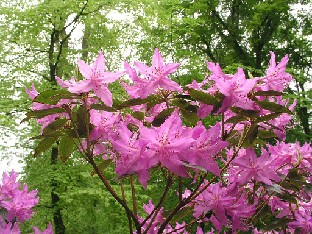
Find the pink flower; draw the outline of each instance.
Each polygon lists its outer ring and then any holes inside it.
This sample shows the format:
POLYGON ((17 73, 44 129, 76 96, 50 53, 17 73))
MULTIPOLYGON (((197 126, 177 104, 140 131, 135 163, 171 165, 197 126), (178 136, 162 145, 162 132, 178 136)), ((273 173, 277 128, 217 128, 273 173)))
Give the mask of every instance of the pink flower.
POLYGON ((102 111, 100 112, 96 110, 90 110, 90 123, 94 125, 95 126, 92 132, 91 133, 91 140, 97 140, 101 139, 105 140, 109 138, 108 137, 109 133, 113 131, 114 126, 121 120, 121 118, 120 114, 118 114, 110 112, 102 111))
POLYGON ((132 98, 146 97, 147 96, 144 92, 144 90, 146 86, 149 81, 148 79, 143 79, 139 77, 138 76, 136 70, 133 68, 125 61, 124 63, 124 67, 126 72, 129 76, 129 77, 134 83, 134 85, 129 85, 125 83, 122 83, 123 87, 125 88, 127 92, 130 96, 132 98))
POLYGON ((289 223, 288 226, 296 229, 300 229, 301 232, 300 233, 304 234, 308 234, 312 233, 312 217, 311 212, 312 210, 310 209, 311 210, 306 210, 302 212, 296 212, 295 215, 296 220, 289 223))
MULTIPOLYGON (((146 98, 149 94, 154 93, 157 88, 162 88, 166 90, 175 91, 182 91, 182 88, 175 82, 169 79, 168 75, 176 71, 180 64, 176 63, 172 63, 164 64, 163 59, 157 48, 156 47, 152 60, 152 66, 150 67, 144 64, 139 62, 135 62, 135 66, 138 70, 144 77, 146 81, 140 81, 141 85, 145 85, 140 87, 142 89, 141 94, 141 98, 146 98), (143 84, 146 83, 146 85, 143 84)), ((139 81, 134 81, 137 82, 139 81)))
POLYGON ((181 176, 188 177, 188 174, 183 162, 181 160, 181 153, 185 150, 189 148, 194 140, 193 139, 190 134, 185 134, 182 127, 182 122, 177 111, 174 111, 172 115, 159 127, 148 128, 144 127, 140 127, 140 138, 148 142, 147 145, 151 152, 151 157, 154 158, 160 162, 162 166, 164 166, 176 174, 181 176))
POLYGON ((33 226, 34 234, 53 234, 52 224, 50 223, 49 222, 48 228, 44 230, 41 232, 37 227, 33 226))
POLYGON ((18 224, 16 221, 13 225, 11 222, 7 223, 2 220, 1 215, 0 217, 0 233, 3 234, 19 234, 21 233, 19 227, 18 228, 18 224))
POLYGON ((227 224, 228 219, 226 215, 226 209, 232 205, 236 201, 236 197, 228 194, 227 188, 222 188, 220 183, 212 184, 197 197, 194 201, 194 215, 196 218, 201 216, 202 214, 206 214, 210 211, 212 211, 212 215, 210 220, 219 231, 222 227, 222 226, 227 224))
POLYGON ((221 126, 218 122, 216 125, 212 127, 207 131, 203 125, 199 125, 193 129, 193 137, 195 141, 192 144, 190 150, 185 151, 185 153, 183 157, 185 161, 189 162, 192 166, 201 166, 206 170, 211 172, 219 176, 220 172, 219 167, 213 156, 220 152, 222 149, 228 146, 228 142, 220 140, 221 126))
POLYGON ((149 174, 148 170, 159 162, 154 157, 153 159, 146 149, 147 142, 143 140, 137 138, 137 134, 133 134, 127 127, 128 126, 124 123, 116 130, 117 138, 115 139, 111 139, 111 142, 115 150, 119 153, 119 157, 117 157, 116 166, 116 172, 119 176, 126 175, 134 173, 137 173, 139 182, 146 188, 147 186, 147 182, 149 178, 149 174))
POLYGON ((108 84, 113 82, 117 80, 124 72, 111 73, 113 72, 104 72, 105 66, 105 58, 100 50, 98 57, 94 62, 92 66, 87 65, 84 61, 78 59, 78 66, 81 73, 86 79, 75 83, 72 81, 64 84, 68 86, 68 90, 73 93, 86 93, 93 90, 96 96, 100 98, 104 103, 106 105, 112 107, 112 95, 108 88, 108 84))
POLYGON ((288 55, 282 58, 281 62, 277 65, 276 66, 275 55, 271 50, 270 52, 271 57, 270 61, 270 65, 268 69, 267 68, 266 76, 262 78, 260 78, 260 84, 259 88, 264 91, 273 90, 281 92, 284 90, 292 79, 291 75, 285 72, 287 63, 288 61, 288 55))
POLYGON ((233 164, 239 167, 235 170, 238 176, 238 183, 243 184, 250 182, 254 179, 259 182, 262 182, 266 184, 271 185, 272 181, 279 181, 280 179, 276 172, 276 167, 273 165, 268 153, 263 152, 259 158, 256 154, 250 147, 245 150, 240 150, 239 156, 234 159, 233 164))
POLYGON ((252 106, 251 100, 247 98, 247 94, 253 89, 258 79, 246 79, 243 69, 239 68, 237 72, 234 76, 228 75, 223 74, 219 64, 215 64, 210 62, 208 64, 208 68, 212 73, 210 79, 214 81, 217 88, 219 92, 223 94, 225 97, 222 103, 222 107, 219 109, 218 114, 223 112, 235 104, 239 103, 241 108, 248 109, 252 106), (244 102, 239 101, 244 98, 246 99, 244 102))

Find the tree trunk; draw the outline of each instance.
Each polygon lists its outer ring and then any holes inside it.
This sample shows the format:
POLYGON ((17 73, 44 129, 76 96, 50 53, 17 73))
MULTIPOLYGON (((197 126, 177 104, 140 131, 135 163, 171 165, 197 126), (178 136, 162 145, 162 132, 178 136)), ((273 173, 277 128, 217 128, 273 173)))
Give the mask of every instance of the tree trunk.
MULTIPOLYGON (((61 209, 58 205, 58 203, 60 199, 59 195, 58 195, 56 190, 58 186, 58 183, 53 177, 50 185, 51 187, 51 204, 53 211, 53 218, 54 222, 55 234, 64 234, 65 232, 65 228, 62 216, 61 209)), ((51 164, 53 168, 57 164, 58 154, 58 149, 55 145, 53 148, 52 146, 51 159, 51 164)))

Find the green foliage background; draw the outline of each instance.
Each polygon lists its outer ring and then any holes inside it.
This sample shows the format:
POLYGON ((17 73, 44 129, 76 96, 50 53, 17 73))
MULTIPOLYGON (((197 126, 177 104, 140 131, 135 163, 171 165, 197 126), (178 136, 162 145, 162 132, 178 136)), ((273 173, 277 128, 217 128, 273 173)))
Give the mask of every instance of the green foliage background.
MULTIPOLYGON (((289 98, 298 100, 296 121, 298 125, 290 132, 288 141, 306 141, 311 139, 310 122, 311 82, 311 16, 309 12, 312 7, 310 1, 279 0, 275 1, 213 0, 168 0, 154 1, 146 0, 126 1, 40 0, 35 2, 19 0, 11 1, 5 0, 0 2, 0 62, 1 66, 0 79, 0 118, 1 142, 9 141, 12 135, 16 137, 16 145, 12 148, 23 150, 24 154, 18 156, 15 150, 9 155, 5 144, 1 144, 1 157, 21 157, 26 165, 23 171, 24 179, 31 189, 38 189, 41 200, 32 221, 25 223, 23 233, 30 233, 32 224, 44 229, 48 222, 53 222, 53 210, 60 209, 66 229, 66 233, 127 233, 128 225, 125 215, 121 208, 108 194, 97 177, 90 175, 92 169, 76 155, 65 164, 59 161, 55 164, 51 163, 51 151, 34 159, 32 151, 37 141, 29 141, 29 137, 36 136, 40 132, 34 121, 25 126, 19 125, 31 103, 24 91, 25 87, 30 87, 34 82, 39 91, 55 87, 54 74, 66 79, 77 74, 76 60, 78 56, 90 63, 101 48, 108 60, 107 70, 120 70, 124 59, 132 61, 137 60, 149 63, 154 49, 157 46, 168 61, 181 62, 183 66, 173 78, 182 84, 190 83, 192 79, 201 80, 205 77, 207 71, 205 61, 219 62, 226 72, 234 72, 238 65, 242 67, 252 75, 257 76, 264 74, 269 60, 269 50, 275 50, 278 62, 287 52, 290 56, 289 71, 295 77, 295 82, 288 91, 289 98), (57 187, 53 188, 61 199, 56 205, 51 203, 51 180, 56 181, 57 187), (83 34, 77 40, 71 32, 72 26, 81 28, 83 34), (292 15, 292 5, 302 3, 302 10, 292 15)), ((162 175, 153 174, 149 188, 145 191, 140 185, 136 185, 140 213, 143 214, 141 203, 148 203, 149 197, 157 201, 161 195, 162 175)), ((172 190, 165 206, 169 209, 176 200, 176 193, 172 190)), ((117 86, 113 86, 114 97, 124 97, 124 92, 117 86)), ((129 181, 125 181, 126 196, 130 198, 129 181)), ((107 170, 114 182, 113 168, 107 170)), ((118 192, 121 188, 117 182, 113 184, 118 192)))

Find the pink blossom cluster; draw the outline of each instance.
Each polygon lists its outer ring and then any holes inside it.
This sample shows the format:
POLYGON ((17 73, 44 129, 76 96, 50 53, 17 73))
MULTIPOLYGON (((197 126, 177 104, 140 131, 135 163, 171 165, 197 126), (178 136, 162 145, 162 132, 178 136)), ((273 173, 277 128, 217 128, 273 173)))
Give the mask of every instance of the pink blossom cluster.
MULTIPOLYGON (((0 185, 0 210, 2 215, 0 217, 0 233, 5 234, 17 234, 21 233, 18 224, 30 219, 33 214, 32 208, 38 203, 39 199, 37 196, 38 191, 36 190, 29 191, 26 183, 20 190, 20 184, 17 180, 18 174, 13 171, 9 174, 4 172, 2 176, 2 181, 0 185)), ((53 234, 51 224, 48 229, 42 232, 40 232, 38 228, 34 226, 34 233, 37 234, 43 233, 44 234, 53 234)))
MULTIPOLYGON (((272 51, 270 63, 264 77, 247 77, 240 67, 234 75, 223 73, 219 64, 208 62, 209 75, 200 83, 194 81, 186 87, 182 87, 177 83, 170 79, 169 75, 176 71, 181 64, 175 63, 165 64, 159 50, 155 49, 151 66, 138 62, 134 62, 134 68, 128 63, 124 62, 124 72, 105 72, 105 59, 101 51, 91 67, 79 59, 78 67, 85 80, 76 82, 75 77, 66 82, 57 77, 58 84, 76 96, 72 99, 62 99, 54 106, 36 102, 37 91, 33 88, 27 92, 34 101, 33 111, 56 107, 64 108, 64 113, 51 114, 37 120, 44 128, 62 116, 72 123, 68 128, 73 128, 78 135, 82 128, 76 125, 87 120, 85 135, 76 137, 80 140, 79 150, 90 162, 90 157, 101 155, 103 159, 113 161, 116 174, 120 177, 136 174, 141 185, 147 188, 152 168, 160 168, 173 176, 190 179, 190 185, 199 183, 196 189, 186 191, 178 206, 182 210, 190 206, 193 211, 193 216, 197 223, 208 224, 209 230, 220 232, 229 228, 234 234, 237 230, 259 232, 255 220, 262 210, 269 207, 272 217, 286 221, 288 232, 312 233, 311 219, 312 203, 311 186, 312 150, 309 144, 285 143, 286 130, 291 120, 291 114, 296 104, 282 98, 282 93, 293 78, 285 71, 288 60, 287 54, 277 65, 272 51), (121 77, 126 74, 130 79, 120 82, 131 98, 126 110, 114 103, 108 85, 121 77), (76 123, 72 116, 75 111, 75 105, 84 107, 89 117, 76 123), (198 120, 196 124, 186 125, 185 112, 188 107, 198 120), (203 124, 206 116, 219 116, 223 119, 208 127, 203 124), (272 144, 263 143, 267 135, 276 141, 272 144), (158 101, 153 105, 148 104, 151 97, 158 101), (183 105, 175 104, 182 99, 183 105), (211 175, 211 181, 204 178, 211 175), (97 104, 102 108, 92 108, 97 104), (163 121, 157 122, 165 114, 163 121)), ((154 206, 151 202, 143 207, 150 218, 145 220, 139 216, 142 232, 151 233, 187 233, 188 224, 181 222, 174 227, 167 220, 163 213, 164 208, 154 206)), ((205 233, 199 226, 196 233, 205 233)))

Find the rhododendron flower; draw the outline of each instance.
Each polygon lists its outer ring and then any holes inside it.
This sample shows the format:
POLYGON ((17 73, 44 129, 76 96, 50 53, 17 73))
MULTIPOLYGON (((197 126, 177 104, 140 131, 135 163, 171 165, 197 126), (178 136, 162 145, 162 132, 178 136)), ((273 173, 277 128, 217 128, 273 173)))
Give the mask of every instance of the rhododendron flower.
POLYGON ((264 91, 272 90, 281 92, 285 89, 292 79, 291 75, 285 72, 287 63, 288 63, 288 55, 282 58, 281 62, 277 65, 276 66, 275 56, 274 52, 270 51, 271 58, 270 61, 270 65, 266 72, 266 76, 260 79, 260 84, 259 88, 264 91))
POLYGON ((121 119, 121 118, 120 114, 118 114, 111 112, 102 111, 100 112, 96 110, 90 110, 90 123, 94 125, 95 127, 90 134, 91 141, 92 140, 97 140, 101 139, 105 140, 109 138, 108 137, 109 133, 113 130, 115 124, 117 124, 121 119))
POLYGON ((276 168, 273 164, 270 158, 268 153, 264 152, 258 158, 256 154, 250 147, 245 150, 240 150, 238 157, 235 158, 233 162, 234 165, 238 166, 237 172, 238 178, 238 183, 243 184, 250 182, 254 179, 259 182, 262 182, 268 185, 272 185, 272 181, 279 181, 280 179, 276 172, 276 168))
POLYGON ((226 209, 232 205, 236 201, 236 197, 232 195, 228 194, 227 188, 222 188, 220 183, 212 184, 197 197, 194 201, 194 216, 197 218, 204 214, 208 213, 211 210, 213 214, 210 219, 210 220, 218 230, 221 230, 222 226, 227 224, 228 219, 226 213, 226 209))
POLYGON ((111 142, 114 148, 120 155, 117 159, 116 164, 116 173, 120 176, 135 173, 137 173, 139 182, 146 188, 147 186, 147 182, 149 178, 149 174, 148 169, 156 165, 158 162, 156 158, 152 158, 150 154, 146 150, 147 141, 142 140, 137 138, 137 134, 133 134, 127 127, 124 122, 116 131, 118 137, 115 139, 111 139, 111 142))
POLYGON ((48 228, 44 230, 41 232, 37 227, 33 226, 34 234, 53 234, 52 224, 50 223, 49 222, 48 228))
POLYGON ((296 212, 295 215, 296 220, 289 223, 288 225, 293 228, 301 230, 300 231, 300 233, 304 234, 308 234, 312 233, 312 217, 311 212, 312 210, 310 209, 311 210, 306 210, 303 212, 296 212))
POLYGON ((93 90, 96 96, 99 97, 104 104, 111 107, 112 105, 112 95, 108 88, 108 84, 116 81, 119 77, 123 75, 123 72, 119 72, 115 73, 111 72, 104 72, 105 68, 105 58, 100 50, 98 57, 94 62, 92 66, 87 65, 85 62, 79 59, 78 64, 79 70, 86 79, 75 83, 72 81, 64 84, 68 86, 68 90, 73 93, 85 93, 89 92, 93 90))
POLYGON ((217 88, 219 92, 223 94, 225 97, 222 103, 222 107, 219 109, 218 113, 222 113, 230 107, 239 102, 242 98, 246 98, 246 106, 240 101, 240 107, 246 109, 250 109, 249 107, 250 105, 247 98, 247 94, 253 89, 257 81, 257 78, 251 79, 246 79, 243 69, 239 68, 237 72, 234 76, 224 75, 219 65, 209 62, 208 64, 208 68, 212 73, 210 79, 214 81, 217 88))
POLYGON ((67 88, 71 86, 76 84, 77 83, 75 77, 73 77, 69 80, 64 81, 58 77, 55 77, 56 82, 57 80, 58 85, 62 87, 63 88, 67 88))
POLYGON ((219 152, 224 148, 228 146, 228 142, 220 140, 221 130, 221 126, 218 122, 216 125, 212 127, 207 131, 203 125, 199 125, 193 129, 193 137, 195 141, 192 144, 190 150, 186 150, 183 156, 184 160, 188 161, 191 165, 196 166, 201 166, 206 170, 218 175, 220 174, 219 166, 213 157, 215 155, 219 152))
POLYGON ((131 98, 138 98, 142 97, 143 98, 147 96, 144 92, 145 92, 144 90, 146 86, 149 81, 148 79, 143 79, 139 77, 135 69, 133 68, 125 61, 124 63, 124 67, 126 72, 129 76, 129 77, 134 83, 133 85, 129 85, 123 82, 121 83, 126 90, 128 94, 129 94, 131 98))
POLYGON ((182 122, 177 111, 174 111, 172 115, 159 127, 148 128, 144 127, 140 127, 140 138, 148 142, 147 146, 150 150, 152 158, 156 158, 160 163, 171 171, 181 176, 188 177, 187 171, 180 157, 181 153, 185 150, 189 148, 194 140, 190 134, 184 134, 187 132, 183 132, 182 122))
MULTIPOLYGON (((163 59, 157 48, 156 47, 152 60, 152 66, 150 67, 140 62, 135 62, 135 66, 140 73, 144 76, 145 80, 147 80, 146 85, 139 88, 142 88, 141 98, 145 98, 150 94, 154 92, 158 88, 162 88, 166 90, 175 91, 182 91, 182 88, 175 82, 169 79, 168 75, 176 71, 180 64, 178 63, 172 63, 164 64, 163 59)), ((144 81, 141 83, 144 84, 144 81)))
POLYGON ((16 221, 13 225, 11 222, 8 222, 8 223, 2 220, 1 215, 0 217, 0 233, 3 234, 21 234, 20 230, 18 226, 18 224, 16 221))

